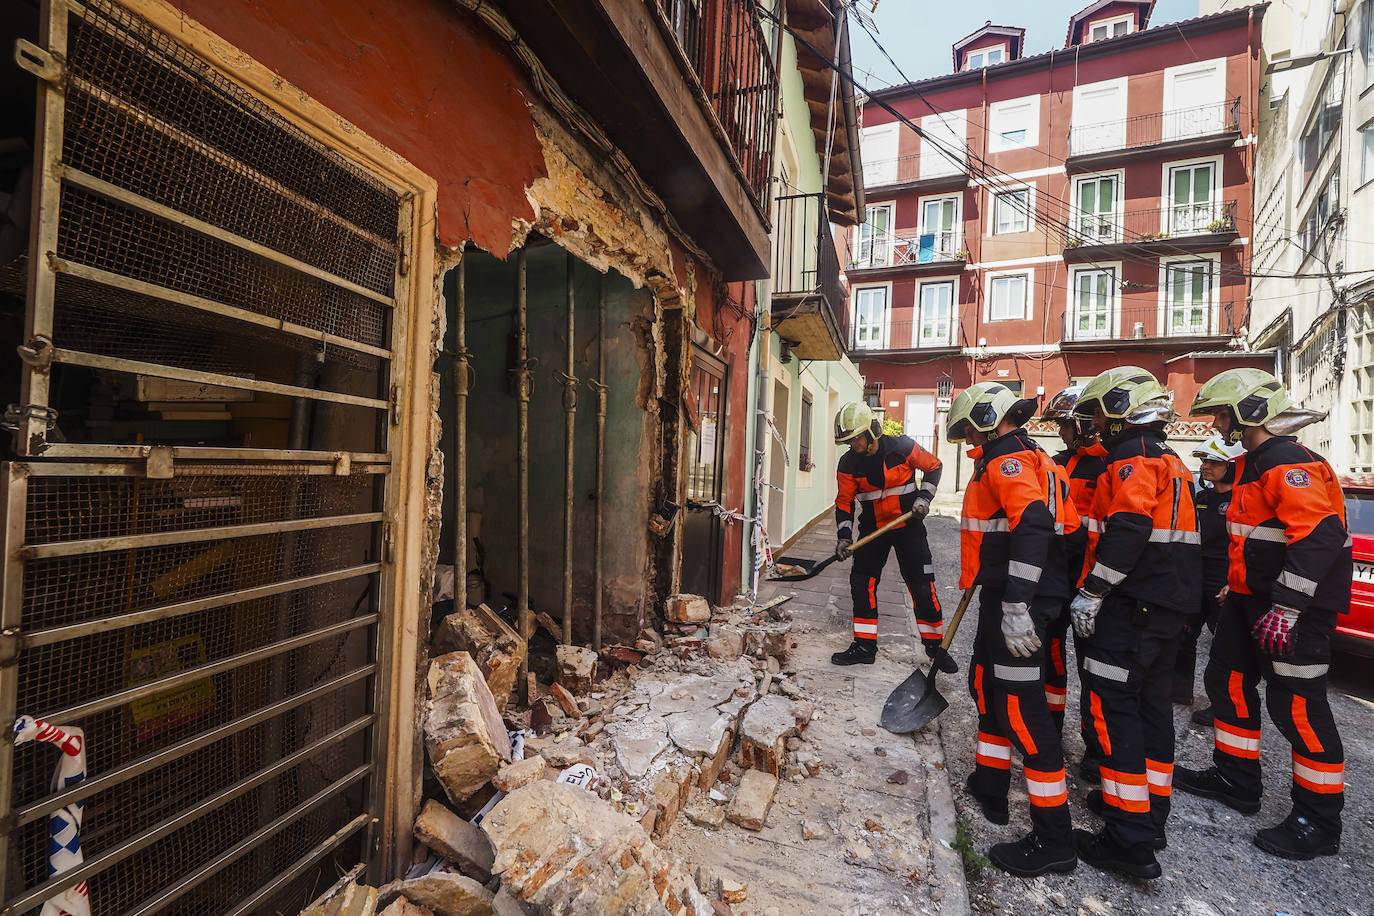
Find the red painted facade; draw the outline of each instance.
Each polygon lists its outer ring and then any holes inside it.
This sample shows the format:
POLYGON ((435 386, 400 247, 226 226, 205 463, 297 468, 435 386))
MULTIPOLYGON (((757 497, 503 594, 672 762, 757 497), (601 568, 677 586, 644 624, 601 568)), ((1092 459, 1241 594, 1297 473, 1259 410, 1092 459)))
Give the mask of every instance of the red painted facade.
MULTIPOLYGON (((1051 395, 1071 381, 1119 364, 1142 365, 1175 390, 1177 403, 1188 404, 1198 386, 1217 371, 1236 365, 1273 366, 1269 356, 1191 358, 1184 354, 1240 347, 1238 331, 1248 324, 1251 212, 1260 13, 1241 10, 1160 29, 886 90, 877 97, 928 131, 932 112, 964 114, 961 144, 969 179, 926 179, 927 171, 955 171, 913 129, 899 126, 897 169, 887 164, 887 188, 867 177, 870 226, 875 207, 890 207, 891 250, 876 256, 862 249, 857 232, 851 244, 860 268, 850 270, 851 300, 860 304, 864 287, 890 285, 883 329, 855 342, 853 355, 868 384, 882 383, 881 405, 891 417, 903 420, 906 394, 935 394, 943 381, 956 391, 977 380, 1020 380, 1027 395, 1051 395), (949 337, 920 310, 923 285, 952 283, 955 312, 949 337), (993 319, 992 285, 1000 276, 999 291, 1027 289, 1024 317, 993 319), (1002 232, 997 231, 996 192, 1025 189, 1033 196, 1024 230, 1010 201, 1002 232), (1100 179, 1111 189, 1112 205, 1096 213, 1083 212, 1083 184, 1100 179), (955 233, 938 235, 922 211, 956 201, 955 233), (1090 93, 1106 92, 1110 80, 1125 83, 1113 106, 1088 109, 1090 93), (1198 106, 1189 80, 1194 72, 1223 104, 1198 106), (1079 284, 1096 291, 1094 270, 1101 271, 1104 296, 1083 295, 1079 284), (1192 270, 1203 272, 1194 293, 1192 270)), ((1084 24, 1143 9, 1142 4, 1120 2, 1091 13, 1084 24)), ((865 129, 899 120, 872 100, 864 110, 865 129)))

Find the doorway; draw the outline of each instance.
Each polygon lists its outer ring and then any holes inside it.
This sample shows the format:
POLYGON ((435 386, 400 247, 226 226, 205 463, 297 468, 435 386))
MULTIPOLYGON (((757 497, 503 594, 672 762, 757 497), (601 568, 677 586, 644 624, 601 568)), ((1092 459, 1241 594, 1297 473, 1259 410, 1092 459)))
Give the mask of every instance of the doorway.
POLYGON ((917 444, 928 451, 934 452, 936 446, 935 425, 935 398, 933 393, 916 393, 906 395, 904 422, 904 434, 915 440, 917 444))
POLYGON ((703 596, 713 603, 720 602, 724 537, 723 520, 717 513, 723 493, 727 395, 726 364, 699 347, 693 345, 689 400, 696 413, 696 424, 689 424, 686 455, 687 482, 686 513, 683 524, 681 585, 684 592, 703 596))

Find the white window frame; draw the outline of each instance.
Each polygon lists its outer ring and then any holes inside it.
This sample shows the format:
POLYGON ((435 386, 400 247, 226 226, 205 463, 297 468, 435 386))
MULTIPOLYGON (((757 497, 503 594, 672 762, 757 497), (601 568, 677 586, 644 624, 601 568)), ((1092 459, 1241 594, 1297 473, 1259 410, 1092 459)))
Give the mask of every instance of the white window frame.
POLYGON ((1036 94, 992 103, 989 108, 989 127, 988 148, 990 153, 1038 147, 1040 119, 1040 95, 1036 94), (1017 142, 1006 141, 1003 136, 1003 131, 999 124, 999 120, 1007 117, 1007 112, 1029 107, 1030 110, 1025 139, 1017 142))
POLYGON ((999 236, 1018 235, 1036 231, 1035 213, 1037 200, 1036 186, 1033 182, 1024 185, 997 190, 989 189, 989 216, 986 235, 990 236, 999 236), (1026 225, 1024 229, 1011 229, 999 232, 998 221, 998 200, 1001 196, 1027 191, 1026 225))
POLYGON ((893 307, 893 281, 859 284, 851 288, 852 305, 851 324, 855 334, 855 350, 883 350, 889 348, 891 337, 891 326, 893 307), (866 290, 882 289, 884 293, 884 311, 878 340, 876 344, 863 346, 859 345, 858 338, 860 293, 866 290))
POLYGON ((1126 145, 1126 121, 1129 111, 1128 78, 1124 76, 1112 79, 1076 85, 1073 89, 1070 134, 1076 133, 1082 136, 1085 129, 1096 127, 1106 137, 1110 128, 1119 126, 1119 137, 1108 136, 1106 140, 1096 143, 1087 143, 1086 148, 1078 149, 1071 144, 1070 155, 1095 153, 1124 149, 1126 145), (1083 121, 1081 117, 1083 96, 1109 90, 1120 98, 1119 117, 1104 120, 1083 121))
MULTIPOLYGON (((962 229, 962 193, 958 192, 923 196, 918 199, 918 236, 925 234, 929 231, 926 224, 926 204, 954 200, 953 238, 952 245, 945 260, 952 260, 953 254, 961 250, 963 234, 962 229)), ((937 237, 936 244, 936 260, 940 260, 941 249, 937 237)))
POLYGON ((1086 27, 1087 43, 1095 41, 1108 40, 1114 37, 1123 37, 1112 34, 1117 23, 1124 22, 1128 25, 1125 34, 1132 34, 1135 30, 1135 14, 1126 14, 1118 16, 1090 21, 1086 27), (1098 27, 1104 27, 1108 28, 1108 34, 1099 40, 1092 37, 1093 30, 1098 27))
POLYGON ((966 169, 968 142, 966 109, 956 109, 924 116, 921 120, 922 131, 943 141, 949 152, 958 159, 958 165, 951 163, 945 153, 939 151, 934 144, 928 144, 922 138, 918 174, 920 179, 958 175, 966 169))
MULTIPOLYGON (((1355 190, 1360 190, 1370 182, 1374 180, 1374 120, 1359 128, 1361 160, 1360 180, 1355 190)), ((1368 15, 1374 20, 1374 5, 1370 5, 1368 15)))
POLYGON ((1164 119, 1161 140, 1175 140, 1207 136, 1221 131, 1224 127, 1222 105, 1226 100, 1227 58, 1221 57, 1165 68, 1164 74, 1162 115, 1164 119), (1176 98, 1175 80, 1179 77, 1200 73, 1214 70, 1217 75, 1217 90, 1214 97, 1200 100, 1176 98), (1204 108, 1186 123, 1174 113, 1204 108))
POLYGON ((1068 340, 1111 340, 1117 338, 1121 331, 1121 289, 1123 261, 1110 261, 1070 266, 1069 280, 1065 303, 1066 331, 1064 338, 1068 340), (1079 336, 1076 329, 1078 314, 1078 277, 1082 274, 1097 273, 1104 271, 1110 272, 1115 279, 1110 288, 1110 300, 1108 304, 1108 327, 1103 335, 1079 336))
POLYGON ((1025 321, 1034 319, 1033 293, 1035 268, 1021 268, 986 272, 984 276, 984 321, 989 322, 998 322, 1025 321), (1023 314, 1019 317, 1010 317, 994 318, 992 313, 994 281, 1010 277, 1024 277, 1024 291, 1023 314))
POLYGON ((964 70, 982 69, 989 66, 994 66, 1007 61, 1009 56, 1009 49, 1006 43, 988 46, 964 52, 964 70), (1002 56, 1001 60, 990 63, 986 62, 987 55, 995 51, 1000 52, 1002 56), (974 55, 979 55, 980 63, 975 66, 972 62, 974 55))
POLYGON ((1220 280, 1221 252, 1213 252, 1161 257, 1158 278, 1158 311, 1156 335, 1160 337, 1170 337, 1169 331, 1171 323, 1171 307, 1169 301, 1170 289, 1168 281, 1170 267, 1180 264, 1207 261, 1211 263, 1211 280, 1208 292, 1208 313, 1206 334, 1212 335, 1211 329, 1219 327, 1220 295, 1220 280))
POLYGON ((915 305, 916 319, 913 325, 913 348, 932 348, 953 346, 959 315, 959 294, 960 286, 958 277, 928 279, 917 284, 915 305), (950 299, 949 330, 943 342, 923 343, 923 330, 925 322, 923 292, 925 287, 943 286, 950 285, 950 299))
POLYGON ((867 203, 864 222, 854 227, 854 238, 853 257, 855 266, 859 269, 888 267, 892 266, 894 254, 892 241, 894 236, 895 202, 867 203), (887 211, 886 248, 886 256, 880 260, 873 258, 872 243, 869 258, 862 257, 862 245, 865 229, 872 226, 872 221, 867 213, 872 210, 883 210, 887 211))
POLYGON ((886 124, 867 126, 860 130, 861 167, 865 170, 864 180, 866 186, 879 187, 883 185, 896 183, 899 171, 898 162, 900 158, 900 123, 894 122, 886 124), (891 157, 874 158, 863 156, 864 148, 880 142, 890 142, 893 153, 891 157), (868 174, 870 164, 886 163, 891 162, 891 172, 890 177, 885 173, 880 177, 875 169, 872 175, 868 174))
POLYGON ((1073 176, 1071 188, 1070 210, 1071 214, 1071 233, 1077 235, 1083 214, 1079 211, 1080 185, 1092 181, 1112 179, 1115 185, 1112 210, 1110 214, 1098 214, 1098 217, 1107 216, 1111 222, 1111 232, 1106 238, 1098 237, 1092 240, 1083 237, 1082 244, 1111 244, 1121 242, 1122 230, 1124 223, 1124 192, 1125 172, 1124 168, 1073 176))
POLYGON ((1189 168, 1201 165, 1212 165, 1211 203, 1220 219, 1223 202, 1221 198, 1224 187, 1222 178, 1223 156, 1216 155, 1178 160, 1167 161, 1162 164, 1161 205, 1161 231, 1173 235, 1202 234, 1195 229, 1186 233, 1175 232, 1174 223, 1174 208, 1172 170, 1180 168, 1189 168))

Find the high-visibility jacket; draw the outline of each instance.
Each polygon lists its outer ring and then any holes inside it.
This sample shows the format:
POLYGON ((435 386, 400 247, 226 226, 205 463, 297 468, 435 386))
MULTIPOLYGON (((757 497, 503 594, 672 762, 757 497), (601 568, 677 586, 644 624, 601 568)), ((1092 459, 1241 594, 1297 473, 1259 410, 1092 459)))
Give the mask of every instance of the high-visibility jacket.
POLYGON ((975 462, 972 477, 965 492, 961 522, 961 589, 975 584, 1005 586, 1004 601, 1029 603, 1033 597, 1065 598, 1072 593, 1072 583, 1067 573, 1064 534, 1076 532, 1081 524, 1068 493, 1068 485, 1050 457, 1021 429, 969 451, 975 462))
POLYGON ((1087 517, 1090 513, 1093 498, 1099 478, 1105 469, 1106 449, 1098 442, 1089 446, 1063 450, 1054 456, 1054 462, 1063 468, 1068 478, 1071 498, 1080 517, 1087 517))
POLYGON ((1106 443, 1106 468, 1097 486, 1087 526, 1088 543, 1082 586, 1098 596, 1112 592, 1185 613, 1195 613, 1201 584, 1200 539, 1197 526, 1191 474, 1177 454, 1166 444, 1162 428, 1155 426, 1133 427, 1106 443))
POLYGON ((872 455, 861 455, 849 449, 839 460, 837 473, 836 520, 838 537, 854 539, 854 518, 857 508, 859 533, 865 535, 910 510, 919 495, 932 500, 941 475, 941 461, 909 437, 883 435, 878 438, 878 450, 872 455), (923 473, 920 485, 916 481, 916 471, 923 473))
POLYGON ((1340 613, 1349 609, 1352 572, 1352 543, 1347 530, 1343 494, 1330 465, 1320 456, 1301 445, 1289 435, 1269 439, 1237 460, 1236 478, 1226 518, 1230 537, 1228 583, 1232 591, 1249 594, 1301 611, 1315 607, 1340 613))

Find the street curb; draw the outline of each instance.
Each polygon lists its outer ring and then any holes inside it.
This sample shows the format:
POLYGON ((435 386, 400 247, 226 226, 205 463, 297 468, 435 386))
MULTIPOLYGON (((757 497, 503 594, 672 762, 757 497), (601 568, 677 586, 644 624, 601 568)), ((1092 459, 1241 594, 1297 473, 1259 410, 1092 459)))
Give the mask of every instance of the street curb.
MULTIPOLYGON (((927 767, 926 787, 931 839, 931 863, 942 894, 937 902, 941 916, 967 916, 971 913, 968 888, 961 856, 954 847, 957 833, 958 816, 948 770, 940 727, 938 721, 924 729, 910 735, 912 741, 920 750, 927 767)), ((909 630, 919 646, 920 639, 913 613, 907 616, 909 630)))

